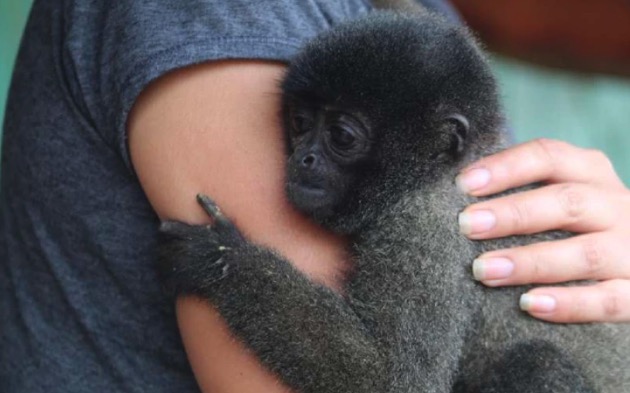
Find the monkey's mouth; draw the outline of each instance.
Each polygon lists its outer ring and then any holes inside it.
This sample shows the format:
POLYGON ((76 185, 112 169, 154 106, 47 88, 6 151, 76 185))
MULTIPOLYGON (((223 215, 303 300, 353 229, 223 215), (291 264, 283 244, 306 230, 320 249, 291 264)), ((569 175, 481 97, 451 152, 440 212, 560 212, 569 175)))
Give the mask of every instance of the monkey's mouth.
POLYGON ((306 184, 295 182, 289 182, 287 186, 290 195, 296 194, 304 194, 304 196, 310 197, 314 198, 323 197, 327 194, 326 190, 322 187, 310 184, 306 184))
POLYGON ((290 201, 299 209, 307 213, 312 213, 317 210, 330 206, 330 195, 325 188, 316 185, 293 182, 287 182, 287 194, 290 201))

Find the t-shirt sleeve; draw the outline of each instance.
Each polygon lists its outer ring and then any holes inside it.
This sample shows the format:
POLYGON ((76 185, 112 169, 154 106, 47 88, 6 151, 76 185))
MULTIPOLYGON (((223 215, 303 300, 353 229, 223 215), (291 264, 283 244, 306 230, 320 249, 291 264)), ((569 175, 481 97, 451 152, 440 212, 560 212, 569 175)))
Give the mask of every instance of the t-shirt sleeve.
POLYGON ((116 149, 127 167, 131 170, 126 138, 126 123, 128 114, 137 96, 154 79, 174 69, 206 61, 222 59, 263 59, 287 61, 304 41, 335 24, 344 20, 355 18, 370 9, 364 0, 261 0, 102 0, 80 1, 68 1, 57 16, 62 38, 61 64, 65 75, 69 80, 70 92, 89 124, 96 129, 107 144, 116 149))

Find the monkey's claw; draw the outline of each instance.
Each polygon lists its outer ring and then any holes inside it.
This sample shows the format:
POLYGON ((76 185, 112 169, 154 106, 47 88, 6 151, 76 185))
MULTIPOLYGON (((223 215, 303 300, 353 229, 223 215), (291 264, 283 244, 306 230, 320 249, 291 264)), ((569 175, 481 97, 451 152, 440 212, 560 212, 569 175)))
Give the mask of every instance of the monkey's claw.
POLYGON ((210 217, 216 220, 225 219, 225 217, 215 202, 211 198, 206 195, 202 194, 197 194, 197 201, 210 217))
POLYGON ((216 203, 209 197, 203 194, 197 194, 197 200, 200 205, 213 220, 214 220, 213 229, 223 235, 228 240, 226 243, 231 245, 235 242, 239 242, 244 240, 237 228, 233 224, 222 212, 216 203))

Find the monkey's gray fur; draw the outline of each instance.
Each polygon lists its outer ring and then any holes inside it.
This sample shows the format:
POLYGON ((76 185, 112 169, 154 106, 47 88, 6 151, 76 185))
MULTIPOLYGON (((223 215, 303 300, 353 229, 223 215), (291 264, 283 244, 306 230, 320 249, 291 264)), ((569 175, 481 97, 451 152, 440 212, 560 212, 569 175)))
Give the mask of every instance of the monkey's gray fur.
MULTIPOLYGON (((274 372, 297 392, 314 393, 418 392, 429 393, 542 393, 630 393, 630 330, 628 325, 595 324, 567 325, 543 323, 523 314, 516 305, 525 288, 488 289, 471 279, 471 261, 485 251, 565 236, 559 232, 486 241, 470 241, 458 232, 457 213, 476 200, 460 193, 452 180, 465 165, 505 147, 503 124, 494 80, 484 57, 467 31, 426 13, 410 18, 383 12, 336 28, 314 40, 292 63, 283 86, 286 106, 301 94, 366 115, 369 128, 377 133, 370 154, 371 163, 352 173, 359 178, 352 181, 342 199, 323 211, 304 209, 324 226, 350 236, 355 270, 345 289, 345 298, 307 278, 276 252, 248 242, 207 197, 199 200, 215 220, 214 226, 191 226, 176 222, 165 222, 160 229, 164 237, 159 256, 167 284, 175 294, 200 295, 216 306, 234 333, 274 372)), ((334 167, 329 174, 347 169, 334 167)), ((290 145, 291 160, 297 153, 290 145)))

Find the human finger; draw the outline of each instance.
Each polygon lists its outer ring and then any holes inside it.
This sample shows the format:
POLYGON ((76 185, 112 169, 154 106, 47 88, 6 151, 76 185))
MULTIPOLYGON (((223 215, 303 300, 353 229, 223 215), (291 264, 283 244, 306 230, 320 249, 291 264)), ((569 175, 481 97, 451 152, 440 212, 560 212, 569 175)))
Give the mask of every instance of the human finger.
POLYGON ((604 280, 617 278, 630 279, 630 264, 626 263, 625 237, 617 233, 596 233, 560 240, 543 242, 510 249, 492 251, 481 255, 473 262, 473 274, 475 279, 488 286, 520 285, 534 283, 554 283, 578 280, 604 280))
POLYGON ((585 232, 605 230, 618 223, 620 212, 617 206, 622 205, 615 199, 619 196, 586 185, 574 183, 552 185, 496 198, 468 206, 458 217, 461 233, 472 239, 480 239, 495 238, 517 234, 530 234, 555 229, 562 229, 574 232, 585 232))
POLYGON ((458 187, 463 191, 471 195, 478 196, 490 195, 513 188, 537 182, 558 183, 568 182, 575 183, 588 183, 596 185, 619 189, 624 187, 608 157, 600 151, 591 149, 583 149, 561 141, 546 139, 537 139, 510 148, 490 156, 483 158, 464 169, 456 180, 458 187))
POLYGON ((551 322, 568 323, 591 322, 630 322, 630 280, 618 280, 605 281, 589 286, 536 288, 523 295, 520 301, 520 307, 534 317, 551 322))

